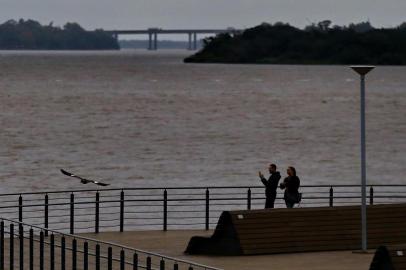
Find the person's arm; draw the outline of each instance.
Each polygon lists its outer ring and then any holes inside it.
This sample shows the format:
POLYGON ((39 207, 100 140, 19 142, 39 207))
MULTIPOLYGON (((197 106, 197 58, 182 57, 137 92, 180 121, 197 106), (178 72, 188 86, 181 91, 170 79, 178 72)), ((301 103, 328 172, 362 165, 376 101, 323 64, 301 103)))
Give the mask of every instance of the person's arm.
POLYGON ((279 185, 280 189, 285 189, 286 188, 287 178, 285 178, 283 182, 279 184, 281 185, 280 186, 279 185))
POLYGON ((258 174, 260 178, 262 183, 266 186, 267 185, 267 181, 262 173, 261 174, 260 170, 258 174))

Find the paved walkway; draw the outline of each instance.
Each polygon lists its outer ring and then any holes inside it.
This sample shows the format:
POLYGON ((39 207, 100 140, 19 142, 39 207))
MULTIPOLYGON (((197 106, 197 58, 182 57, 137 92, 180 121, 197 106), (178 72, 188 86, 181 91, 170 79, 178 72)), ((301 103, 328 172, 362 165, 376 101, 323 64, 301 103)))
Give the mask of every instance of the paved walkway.
POLYGON ((136 248, 154 252, 216 267, 222 268, 226 270, 262 270, 266 269, 281 270, 368 270, 374 251, 371 251, 367 254, 354 253, 350 251, 320 252, 287 254, 244 256, 190 256, 183 253, 191 237, 195 235, 206 236, 211 235, 213 231, 193 231, 184 230, 180 231, 143 231, 116 233, 85 234, 87 236, 136 248))

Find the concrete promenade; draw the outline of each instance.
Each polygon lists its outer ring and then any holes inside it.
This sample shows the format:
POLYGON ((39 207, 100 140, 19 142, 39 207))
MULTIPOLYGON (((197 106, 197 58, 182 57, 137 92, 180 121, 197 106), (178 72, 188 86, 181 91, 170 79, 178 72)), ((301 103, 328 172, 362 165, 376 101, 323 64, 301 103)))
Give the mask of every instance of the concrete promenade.
POLYGON ((368 270, 372 259, 374 251, 372 250, 366 254, 354 253, 351 251, 318 252, 250 256, 232 256, 228 257, 220 256, 190 256, 183 253, 187 245, 190 238, 195 235, 204 236, 212 235, 212 231, 174 230, 176 231, 143 231, 127 232, 121 233, 117 232, 93 234, 85 234, 84 236, 98 239, 144 250, 160 253, 166 255, 228 270, 262 270, 266 269, 279 270, 361 270, 368 270))

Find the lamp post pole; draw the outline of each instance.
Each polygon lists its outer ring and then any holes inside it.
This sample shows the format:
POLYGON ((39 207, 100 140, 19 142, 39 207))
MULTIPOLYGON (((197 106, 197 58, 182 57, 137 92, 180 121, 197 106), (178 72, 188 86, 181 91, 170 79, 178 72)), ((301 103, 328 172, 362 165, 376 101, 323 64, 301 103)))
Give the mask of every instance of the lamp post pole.
POLYGON ((351 66, 352 69, 360 75, 360 118, 361 148, 361 212, 362 246, 362 251, 365 252, 367 251, 367 222, 366 199, 366 144, 365 111, 365 75, 375 67, 373 66, 351 66))

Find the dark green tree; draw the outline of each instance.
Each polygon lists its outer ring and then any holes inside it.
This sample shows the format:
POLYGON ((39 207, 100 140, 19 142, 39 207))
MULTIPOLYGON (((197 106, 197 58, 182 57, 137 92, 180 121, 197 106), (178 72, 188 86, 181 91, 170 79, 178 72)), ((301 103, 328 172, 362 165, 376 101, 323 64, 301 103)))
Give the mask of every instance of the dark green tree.
POLYGON ((364 22, 347 26, 331 26, 331 21, 326 20, 315 24, 311 25, 302 30, 283 23, 270 24, 264 23, 238 34, 223 34, 205 39, 203 49, 195 54, 185 59, 185 62, 211 62, 234 63, 263 63, 286 64, 361 64, 406 65, 406 28, 405 23, 396 28, 390 29, 376 29, 368 22, 364 22))
POLYGON ((91 31, 87 31, 78 24, 76 23, 68 23, 62 28, 58 27, 54 27, 52 23, 48 25, 43 25, 33 20, 26 20, 20 19, 18 22, 14 20, 10 20, 0 25, 0 49, 28 49, 33 50, 37 49, 46 50, 62 50, 60 49, 69 50, 119 49, 118 41, 102 30, 91 31))

